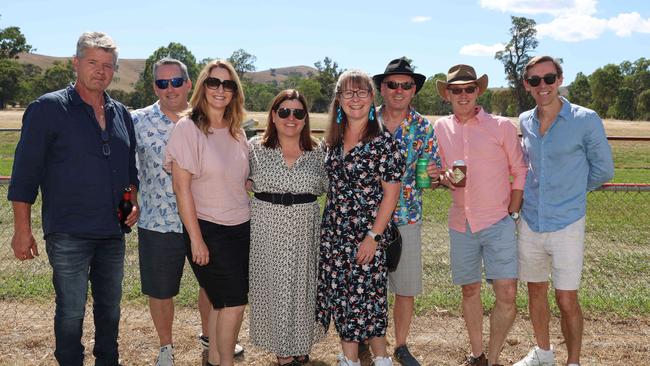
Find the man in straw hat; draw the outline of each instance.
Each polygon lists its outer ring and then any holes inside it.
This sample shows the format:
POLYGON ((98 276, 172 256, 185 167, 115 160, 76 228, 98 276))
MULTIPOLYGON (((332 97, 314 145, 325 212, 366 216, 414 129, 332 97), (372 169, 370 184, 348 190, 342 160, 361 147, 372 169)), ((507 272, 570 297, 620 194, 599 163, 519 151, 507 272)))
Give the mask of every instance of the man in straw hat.
POLYGON ((549 324, 550 314, 547 295, 549 275, 552 275, 557 304, 561 314, 562 332, 566 342, 567 354, 567 365, 578 365, 583 334, 583 318, 578 298, 578 292, 583 262, 586 203, 586 193, 597 188, 612 178, 614 173, 611 150, 607 140, 602 120, 595 112, 570 102, 559 95, 559 88, 562 82, 562 68, 559 62, 550 56, 536 56, 525 66, 524 85, 536 102, 536 107, 521 114, 519 119, 523 137, 523 148, 527 154, 530 168, 525 188, 525 197, 522 213, 523 220, 519 223, 519 260, 521 281, 528 281, 529 309, 537 346, 515 366, 555 365, 554 354, 549 337, 549 324))
MULTIPOLYGON (((411 106, 411 101, 421 89, 426 79, 424 75, 415 73, 407 60, 403 57, 389 62, 384 73, 375 75, 373 79, 383 98, 383 105, 378 108, 377 113, 378 118, 391 133, 400 145, 400 149, 405 153, 406 169, 402 179, 400 196, 393 218, 399 229, 403 240, 400 261, 396 270, 388 274, 390 290, 395 294, 393 313, 395 328, 395 344, 394 357, 404 366, 419 366, 420 364, 410 352, 406 343, 414 310, 414 297, 422 293, 422 264, 421 255, 422 197, 423 189, 416 186, 416 164, 419 159, 426 159, 436 166, 440 166, 437 143, 432 124, 411 106)), ((435 182, 431 188, 436 188, 439 183, 435 182)))
POLYGON ((438 79, 436 87, 441 97, 451 103, 453 114, 436 121, 435 128, 443 169, 447 169, 444 176, 444 184, 450 186, 453 202, 449 210, 450 260, 453 283, 462 287, 462 302, 463 314, 471 345, 471 353, 463 365, 496 365, 507 334, 515 318, 516 312, 515 300, 518 271, 515 226, 522 200, 526 169, 515 125, 508 119, 490 115, 476 104, 477 98, 486 90, 488 82, 487 74, 477 78, 474 68, 467 65, 456 65, 449 69, 446 83, 438 79), (492 284, 495 294, 496 302, 490 318, 490 334, 487 358, 483 351, 482 336, 483 309, 480 296, 482 275, 481 261, 488 282, 492 284), (462 188, 451 169, 455 165, 461 165, 461 161, 466 165, 465 184, 462 188))

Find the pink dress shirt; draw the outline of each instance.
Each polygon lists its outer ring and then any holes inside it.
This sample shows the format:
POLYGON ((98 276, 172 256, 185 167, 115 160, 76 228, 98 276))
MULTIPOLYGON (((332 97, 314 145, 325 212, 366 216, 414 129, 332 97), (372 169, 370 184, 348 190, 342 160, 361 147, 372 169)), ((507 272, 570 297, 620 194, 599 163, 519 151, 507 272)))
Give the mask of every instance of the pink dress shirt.
POLYGON ((211 133, 206 136, 195 124, 191 119, 185 117, 178 121, 171 134, 165 152, 164 169, 170 173, 172 162, 192 174, 191 189, 198 218, 207 221, 222 225, 232 226, 244 223, 250 219, 250 200, 244 185, 249 175, 248 146, 244 131, 240 131, 239 139, 232 138, 227 128, 217 129, 210 128, 211 133))
POLYGON ((508 214, 508 209, 512 189, 523 190, 527 169, 523 159, 523 154, 515 125, 507 118, 492 116, 478 106, 476 116, 463 124, 453 115, 439 119, 435 124, 435 133, 438 139, 440 157, 444 169, 451 169, 455 160, 464 160, 467 167, 467 176, 465 188, 458 187, 452 192, 453 202, 449 212, 448 228, 461 232, 466 232, 466 220, 469 224, 471 232, 475 233, 492 225, 508 214))

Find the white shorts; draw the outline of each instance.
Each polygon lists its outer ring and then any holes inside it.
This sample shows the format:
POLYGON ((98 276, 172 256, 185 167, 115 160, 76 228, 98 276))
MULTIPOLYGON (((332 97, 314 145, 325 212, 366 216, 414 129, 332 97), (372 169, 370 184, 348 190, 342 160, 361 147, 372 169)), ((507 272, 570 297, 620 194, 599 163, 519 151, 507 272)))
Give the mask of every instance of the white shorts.
POLYGON ((519 236, 518 240, 519 250, 519 280, 527 282, 547 282, 552 269, 552 277, 554 288, 560 290, 578 290, 580 282, 583 264, 585 229, 585 216, 562 229, 554 232, 533 232, 524 220, 519 220, 518 227, 519 236))

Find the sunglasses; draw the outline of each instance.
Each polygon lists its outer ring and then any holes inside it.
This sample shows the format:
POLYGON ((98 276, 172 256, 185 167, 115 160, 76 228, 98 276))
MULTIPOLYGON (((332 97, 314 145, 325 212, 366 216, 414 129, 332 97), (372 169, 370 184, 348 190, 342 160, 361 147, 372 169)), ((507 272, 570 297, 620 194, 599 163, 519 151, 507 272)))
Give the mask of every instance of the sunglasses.
POLYGON ((539 86, 542 80, 544 81, 546 85, 551 85, 555 83, 558 75, 550 73, 543 76, 544 77, 536 76, 532 76, 526 79, 526 80, 532 87, 536 87, 539 86))
POLYGON ((401 83, 393 81, 388 81, 383 83, 390 89, 395 90, 399 88, 400 87, 404 90, 410 90, 414 85, 415 87, 415 83, 411 82, 401 82, 401 83))
POLYGON ((155 80, 155 83, 158 89, 163 89, 161 90, 167 89, 170 83, 173 88, 178 88, 182 86, 186 80, 181 77, 176 77, 178 78, 166 79, 159 79, 155 80))
POLYGON ((364 98, 368 97, 370 93, 368 90, 361 89, 359 90, 354 91, 350 90, 346 90, 339 93, 345 99, 352 99, 355 95, 359 98, 364 98))
POLYGON ((459 95, 464 91, 466 92, 464 93, 470 94, 474 93, 477 88, 476 86, 467 86, 469 87, 461 88, 447 88, 451 93, 455 95, 459 95))
POLYGON ((278 116, 283 119, 288 118, 293 112, 293 115, 296 119, 301 120, 305 118, 307 113, 305 109, 299 109, 283 108, 279 108, 277 111, 278 116))
POLYGON ((217 90, 221 85, 225 92, 233 92, 237 90, 237 83, 232 80, 222 80, 218 78, 210 77, 205 79, 204 85, 210 89, 217 90))
POLYGON ((104 156, 108 158, 110 156, 111 152, 111 151, 109 143, 109 135, 107 131, 102 129, 101 133, 102 147, 102 152, 104 156))

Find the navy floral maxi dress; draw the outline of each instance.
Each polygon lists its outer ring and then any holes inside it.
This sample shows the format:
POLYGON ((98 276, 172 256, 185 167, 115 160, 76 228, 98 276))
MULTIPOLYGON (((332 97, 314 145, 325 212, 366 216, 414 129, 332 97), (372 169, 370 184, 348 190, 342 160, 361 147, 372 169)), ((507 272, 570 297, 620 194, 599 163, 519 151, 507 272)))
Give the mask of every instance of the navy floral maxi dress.
POLYGON ((329 185, 321 232, 319 279, 317 297, 317 318, 327 331, 331 317, 342 340, 360 342, 373 337, 385 336, 388 321, 387 310, 387 272, 385 252, 386 238, 382 238, 378 244, 373 261, 365 265, 358 265, 355 258, 360 244, 373 225, 383 196, 381 181, 399 183, 404 170, 404 162, 397 143, 388 132, 383 132, 368 143, 360 142, 344 156, 342 144, 327 149, 325 165, 329 180, 329 185))

